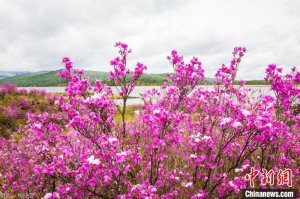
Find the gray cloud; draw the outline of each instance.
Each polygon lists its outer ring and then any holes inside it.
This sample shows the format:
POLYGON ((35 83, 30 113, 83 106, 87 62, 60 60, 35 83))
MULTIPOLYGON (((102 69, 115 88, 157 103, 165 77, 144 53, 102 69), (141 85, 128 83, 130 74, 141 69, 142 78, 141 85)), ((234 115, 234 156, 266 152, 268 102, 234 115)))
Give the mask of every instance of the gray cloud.
POLYGON ((294 0, 258 0, 248 1, 232 0, 224 1, 218 0, 208 1, 188 0, 150 0, 146 1, 138 0, 109 1, 95 0, 53 0, 49 1, 29 0, 0 0, 0 70, 28 70, 33 71, 58 69, 62 67, 60 61, 63 56, 69 56, 78 67, 89 69, 106 71, 110 70, 109 60, 116 56, 117 51, 112 46, 117 41, 123 41, 128 43, 134 52, 129 61, 133 66, 138 60, 148 65, 148 73, 169 72, 171 68, 165 58, 172 49, 176 49, 188 59, 194 56, 198 56, 202 62, 208 76, 212 76, 220 65, 230 61, 233 47, 239 45, 246 46, 248 50, 240 69, 238 77, 248 79, 263 78, 266 64, 275 63, 286 68, 300 65, 300 16, 298 11, 300 7, 300 1, 294 0))

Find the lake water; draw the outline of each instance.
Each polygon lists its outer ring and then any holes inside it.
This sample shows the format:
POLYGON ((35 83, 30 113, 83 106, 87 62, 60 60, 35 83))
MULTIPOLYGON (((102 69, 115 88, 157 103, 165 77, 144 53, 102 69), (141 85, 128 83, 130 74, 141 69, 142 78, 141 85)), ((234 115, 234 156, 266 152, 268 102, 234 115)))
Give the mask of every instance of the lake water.
MULTIPOLYGON (((139 97, 147 90, 149 90, 154 88, 160 90, 160 87, 158 86, 138 86, 137 85, 130 95, 130 97, 134 97, 129 99, 128 99, 127 103, 128 105, 141 104, 142 102, 141 98, 139 97)), ((34 89, 42 89, 50 93, 64 93, 65 91, 65 87, 20 87, 18 88, 23 88, 27 90, 34 89)), ((262 92, 266 94, 269 90, 269 86, 256 86, 248 85, 250 86, 245 86, 246 88, 250 88, 256 91, 260 89, 262 92)), ((113 92, 114 94, 118 94, 118 90, 114 87, 112 87, 113 92)), ((114 101, 121 105, 122 101, 122 100, 116 100, 114 101)), ((212 86, 203 86, 206 87, 207 89, 211 89, 214 87, 212 86)), ((256 92, 254 96, 257 95, 257 92, 256 92)))

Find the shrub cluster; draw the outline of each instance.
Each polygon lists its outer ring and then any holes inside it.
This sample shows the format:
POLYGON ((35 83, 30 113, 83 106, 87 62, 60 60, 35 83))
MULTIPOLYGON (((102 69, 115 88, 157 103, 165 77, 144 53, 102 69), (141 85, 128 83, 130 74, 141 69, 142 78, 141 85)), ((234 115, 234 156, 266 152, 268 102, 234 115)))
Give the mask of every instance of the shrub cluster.
MULTIPOLYGON (((74 69, 70 58, 64 58, 65 69, 58 74, 69 82, 66 88, 67 97, 59 97, 55 102, 56 111, 49 110, 39 114, 29 114, 27 128, 23 131, 24 137, 17 143, 12 139, 0 139, 0 175, 1 192, 10 194, 25 193, 46 198, 192 198, 224 198, 236 195, 249 186, 245 176, 251 168, 273 170, 277 173, 281 169, 288 168, 293 171, 293 188, 299 188, 300 148, 300 115, 295 108, 299 103, 300 90, 297 86, 300 82, 300 74, 294 67, 291 73, 283 75, 281 69, 275 65, 269 65, 266 71, 266 80, 270 82, 274 95, 259 93, 255 96, 249 88, 245 88, 243 80, 239 86, 233 85, 241 60, 247 49, 239 47, 234 48, 233 57, 229 65, 223 65, 216 73, 217 80, 211 90, 198 85, 205 80, 204 71, 201 63, 196 57, 187 62, 174 50, 168 58, 175 72, 167 75, 167 81, 161 86, 161 90, 152 89, 142 95, 143 105, 135 114, 133 121, 128 122, 126 116, 126 102, 137 81, 143 74, 146 68, 145 64, 137 63, 133 72, 128 68, 127 58, 131 51, 126 44, 120 42, 116 44, 120 55, 111 61, 110 82, 119 86, 119 94, 123 100, 124 107, 117 106, 113 100, 108 97, 112 94, 111 88, 97 80, 93 85, 84 76, 84 70, 74 69), (117 112, 123 117, 119 122, 115 122, 114 117, 117 112)), ((271 185, 261 185, 258 179, 254 183, 256 188, 269 188, 271 185)), ((279 185, 275 183, 272 188, 284 188, 288 185, 279 185)))
POLYGON ((32 89, 28 91, 24 89, 19 89, 15 86, 9 83, 5 83, 0 86, 0 136, 8 138, 15 132, 21 132, 21 128, 26 124, 27 114, 30 113, 44 112, 53 110, 51 107, 54 103, 55 99, 55 95, 47 94, 44 90, 38 89, 32 89))

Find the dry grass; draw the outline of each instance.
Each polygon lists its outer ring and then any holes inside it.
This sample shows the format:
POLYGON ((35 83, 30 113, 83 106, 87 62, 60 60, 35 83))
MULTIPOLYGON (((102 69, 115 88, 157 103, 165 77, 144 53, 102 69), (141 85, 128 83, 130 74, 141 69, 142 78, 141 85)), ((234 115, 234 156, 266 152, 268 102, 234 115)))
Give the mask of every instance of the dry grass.
MULTIPOLYGON (((140 110, 142 107, 142 105, 128 105, 126 109, 125 118, 126 121, 129 122, 133 122, 135 113, 135 111, 140 110)), ((122 118, 121 114, 117 111, 114 118, 116 123, 119 124, 121 123, 122 119, 122 118)))

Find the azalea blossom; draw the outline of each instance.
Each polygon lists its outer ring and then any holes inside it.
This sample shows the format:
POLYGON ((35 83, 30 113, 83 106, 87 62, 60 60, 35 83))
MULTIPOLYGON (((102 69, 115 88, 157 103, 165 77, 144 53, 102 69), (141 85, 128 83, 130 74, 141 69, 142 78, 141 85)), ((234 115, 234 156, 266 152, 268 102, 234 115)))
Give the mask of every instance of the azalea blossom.
MULTIPOLYGON (((63 57, 64 68, 58 73, 66 82, 65 95, 51 94, 35 91, 31 95, 9 84, 0 85, 0 96, 8 106, 0 105, 0 110, 3 116, 7 116, 12 120, 17 119, 20 113, 26 115, 27 121, 16 130, 12 130, 8 136, 0 138, 0 167, 1 183, 0 192, 15 196, 19 193, 28 193, 31 197, 58 198, 185 198, 199 199, 204 198, 226 198, 240 195, 242 190, 251 187, 245 178, 245 173, 250 172, 250 168, 271 168, 275 171, 288 167, 293 173, 293 187, 299 187, 300 121, 299 109, 300 99, 300 74, 294 66, 289 73, 284 74, 282 69, 273 64, 267 67, 265 80, 270 83, 270 93, 258 92, 245 87, 243 81, 235 86, 237 73, 247 50, 243 47, 234 47, 231 60, 220 66, 215 75, 216 79, 207 90, 204 70, 201 61, 196 57, 186 60, 177 50, 172 50, 167 58, 173 71, 165 76, 166 80, 158 89, 150 89, 141 95, 142 105, 128 107, 128 98, 140 81, 148 66, 139 62, 132 66, 129 58, 132 52, 128 45, 119 41, 115 45, 119 54, 110 61, 109 85, 115 86, 124 106, 119 106, 112 98, 112 88, 99 80, 92 82, 84 75, 84 71, 75 68, 70 58, 63 57), (38 100, 29 99, 43 95, 47 108, 32 110, 38 100)), ((269 188, 285 188, 276 184, 269 188)))
POLYGON ((99 159, 95 159, 95 157, 96 156, 92 155, 86 160, 91 164, 99 165, 100 164, 100 160, 99 159))

